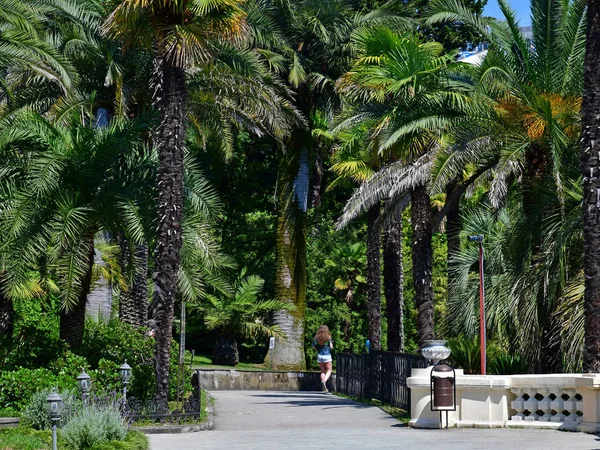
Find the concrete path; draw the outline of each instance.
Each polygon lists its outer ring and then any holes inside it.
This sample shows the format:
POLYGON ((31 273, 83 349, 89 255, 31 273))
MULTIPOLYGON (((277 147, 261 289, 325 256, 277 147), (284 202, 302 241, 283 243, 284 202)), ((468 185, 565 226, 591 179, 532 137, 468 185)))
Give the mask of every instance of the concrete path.
POLYGON ((215 426, 213 431, 176 435, 150 435, 151 450, 232 449, 252 449, 263 450, 286 449, 357 449, 464 450, 468 449, 535 450, 583 450, 600 449, 600 437, 594 435, 547 430, 487 429, 414 430, 405 426, 376 407, 368 406, 331 395, 300 392, 217 391, 211 393, 215 399, 215 426))

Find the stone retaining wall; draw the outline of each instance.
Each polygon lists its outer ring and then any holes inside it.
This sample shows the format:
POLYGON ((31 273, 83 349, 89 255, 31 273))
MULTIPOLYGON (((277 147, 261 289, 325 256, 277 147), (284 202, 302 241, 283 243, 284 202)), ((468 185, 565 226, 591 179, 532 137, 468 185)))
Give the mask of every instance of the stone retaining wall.
MULTIPOLYGON (((296 372, 280 371, 224 370, 200 369, 196 371, 199 374, 201 387, 209 391, 220 390, 254 390, 277 391, 321 391, 320 372, 312 372, 300 371, 296 372)), ((335 384, 335 374, 334 373, 328 382, 328 388, 333 391, 335 384)))
POLYGON ((0 418, 0 428, 14 428, 18 427, 20 422, 20 418, 0 418))

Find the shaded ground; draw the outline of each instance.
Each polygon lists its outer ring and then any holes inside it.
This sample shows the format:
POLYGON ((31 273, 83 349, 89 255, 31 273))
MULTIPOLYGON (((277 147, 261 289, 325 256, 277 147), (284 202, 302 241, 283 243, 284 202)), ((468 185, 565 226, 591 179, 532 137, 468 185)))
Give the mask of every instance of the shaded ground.
POLYGON ((507 450, 552 449, 600 449, 600 437, 581 433, 572 433, 549 430, 483 429, 417 430, 405 426, 376 407, 325 394, 300 392, 217 391, 210 394, 216 399, 215 410, 215 427, 214 431, 179 435, 150 435, 152 450, 228 449, 258 449, 262 450, 281 449, 342 448, 424 449, 441 448, 445 450, 482 449, 503 449, 507 450))

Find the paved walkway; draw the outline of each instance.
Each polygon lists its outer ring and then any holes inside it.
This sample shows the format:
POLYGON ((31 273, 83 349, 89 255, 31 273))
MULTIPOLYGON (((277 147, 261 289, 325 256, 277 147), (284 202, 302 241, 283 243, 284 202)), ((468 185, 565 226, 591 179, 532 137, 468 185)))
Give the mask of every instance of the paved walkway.
POLYGON ((232 449, 255 449, 259 450, 290 449, 390 449, 431 450, 437 448, 447 450, 487 449, 514 450, 559 450, 600 449, 600 436, 547 430, 487 429, 414 430, 405 426, 376 407, 368 406, 331 395, 316 393, 294 392, 219 391, 210 393, 216 398, 214 431, 175 435, 150 435, 151 450, 232 449))

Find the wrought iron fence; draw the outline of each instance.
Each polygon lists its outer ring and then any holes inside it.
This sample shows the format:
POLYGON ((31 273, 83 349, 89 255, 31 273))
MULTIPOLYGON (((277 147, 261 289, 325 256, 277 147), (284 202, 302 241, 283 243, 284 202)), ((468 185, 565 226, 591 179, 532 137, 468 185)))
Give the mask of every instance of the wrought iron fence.
POLYGON ((164 399, 159 398, 155 398, 144 401, 131 397, 127 399, 123 409, 123 415, 130 424, 137 421, 147 421, 161 423, 182 423, 191 420, 199 420, 201 413, 201 397, 194 395, 179 404, 181 408, 172 410, 164 399))
POLYGON ((134 397, 127 397, 121 408, 124 418, 130 423, 141 421, 163 423, 172 423, 177 424, 200 419, 202 410, 202 406, 201 387, 199 383, 200 378, 197 370, 192 377, 192 392, 187 394, 181 393, 182 396, 188 395, 183 401, 171 405, 165 400, 157 397, 145 400, 140 400, 134 397))
POLYGON ((367 354, 349 354, 341 353, 336 355, 336 390, 341 393, 361 399, 377 399, 383 403, 409 410, 410 406, 410 393, 406 384, 406 380, 411 374, 412 368, 427 368, 427 361, 419 356, 402 353, 379 351, 372 351, 367 354))

